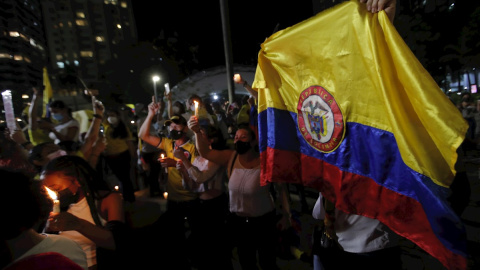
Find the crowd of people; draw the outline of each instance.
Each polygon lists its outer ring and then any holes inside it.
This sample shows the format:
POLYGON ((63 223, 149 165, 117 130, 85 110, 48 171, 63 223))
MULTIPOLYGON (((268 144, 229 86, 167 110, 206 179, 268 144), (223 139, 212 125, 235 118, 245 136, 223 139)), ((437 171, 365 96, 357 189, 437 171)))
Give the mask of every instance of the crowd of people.
MULTIPOLYGON (((292 211, 288 185, 283 183, 260 184, 261 162, 258 144, 257 93, 243 77, 235 75, 234 81, 244 87, 250 94, 231 104, 202 99, 199 95, 192 95, 187 101, 173 100, 170 92, 158 100, 154 96, 148 105, 136 104, 136 128, 132 129, 121 112, 115 108, 107 108, 90 92, 93 115, 87 131, 81 132, 79 122, 73 117, 70 109, 61 99, 51 102, 45 115, 40 115, 43 91, 34 88, 28 116, 28 131, 3 129, 0 135, 0 177, 3 181, 0 199, 10 221, 3 222, 0 269, 26 269, 27 265, 46 264, 51 269, 124 269, 132 267, 145 270, 153 264, 163 264, 159 268, 186 269, 234 269, 232 259, 235 253, 242 269, 280 269, 277 264, 279 235, 292 227, 292 211), (127 208, 134 204, 138 178, 142 178, 152 197, 163 196, 163 191, 168 193, 166 210, 156 221, 141 228, 135 228, 129 222, 127 208), (120 188, 113 188, 106 179, 113 174, 120 182, 120 188), (48 195, 48 191, 53 191, 57 198, 48 195)), ((330 209, 320 193, 312 214, 340 247, 341 252, 330 253, 326 250, 315 254, 314 269, 344 269, 338 266, 355 264, 376 269, 401 268, 398 242, 400 237, 376 220, 330 209)), ((474 115, 478 110, 467 95, 458 107, 470 124, 468 142, 475 142, 477 137, 474 115)), ((396 0, 361 0, 372 13, 384 10, 393 22, 396 0)), ((309 211, 302 186, 297 186, 303 210, 309 211)), ((314 236, 314 247, 325 241, 314 236)), ((463 211, 465 205, 460 205, 458 211, 463 211)))

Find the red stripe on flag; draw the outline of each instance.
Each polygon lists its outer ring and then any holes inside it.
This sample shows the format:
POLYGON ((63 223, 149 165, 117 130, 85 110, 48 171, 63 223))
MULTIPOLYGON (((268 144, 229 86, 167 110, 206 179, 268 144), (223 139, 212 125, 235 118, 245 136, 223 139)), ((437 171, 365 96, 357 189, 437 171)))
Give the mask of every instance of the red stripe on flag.
POLYGON ((421 204, 416 200, 391 190, 380 185, 370 178, 360 175, 343 171, 335 166, 318 159, 295 152, 268 148, 261 153, 262 166, 261 179, 261 185, 271 182, 297 183, 318 190, 329 200, 335 203, 336 208, 345 212, 357 214, 372 218, 376 218, 398 234, 410 240, 430 254, 443 254, 437 258, 450 269, 465 269, 467 264, 466 258, 447 249, 439 240, 432 230, 421 204))

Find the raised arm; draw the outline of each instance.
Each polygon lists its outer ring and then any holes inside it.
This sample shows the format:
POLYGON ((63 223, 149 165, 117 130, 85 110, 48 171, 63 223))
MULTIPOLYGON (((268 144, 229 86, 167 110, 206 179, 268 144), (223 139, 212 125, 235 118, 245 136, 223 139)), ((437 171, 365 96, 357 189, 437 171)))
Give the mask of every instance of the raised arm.
POLYGON ((151 123, 154 117, 156 117, 158 111, 159 111, 160 107, 159 103, 155 103, 154 98, 155 97, 152 97, 152 101, 148 106, 148 113, 138 132, 138 134, 139 138, 151 145, 154 146, 158 146, 161 142, 161 138, 150 134, 150 129, 151 123))
POLYGON ((235 74, 234 77, 234 82, 238 84, 242 84, 243 86, 250 94, 252 96, 256 99, 254 100, 258 100, 258 92, 252 89, 251 85, 249 85, 247 81, 242 78, 240 74, 235 74))
POLYGON ((33 131, 37 129, 38 128, 37 119, 38 115, 37 117, 38 104, 42 102, 43 92, 34 87, 33 88, 33 93, 31 103, 29 109, 28 124, 28 128, 33 131))
POLYGON ((195 134, 196 146, 198 151, 201 156, 210 161, 216 163, 221 166, 227 166, 230 158, 234 151, 229 149, 224 150, 220 150, 210 149, 208 141, 200 134, 200 128, 198 122, 197 116, 191 116, 188 122, 188 126, 195 134))
POLYGON ((92 121, 86 134, 84 143, 83 143, 81 148, 82 152, 87 160, 92 152, 93 146, 97 140, 99 135, 101 123, 102 123, 105 109, 101 101, 99 101, 92 95, 92 100, 93 112, 94 112, 92 121))

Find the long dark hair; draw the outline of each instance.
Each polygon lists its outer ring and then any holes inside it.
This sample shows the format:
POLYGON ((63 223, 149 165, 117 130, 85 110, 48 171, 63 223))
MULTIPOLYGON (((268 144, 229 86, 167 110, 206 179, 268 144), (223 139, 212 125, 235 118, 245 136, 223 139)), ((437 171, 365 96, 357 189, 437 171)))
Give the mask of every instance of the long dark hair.
POLYGON ((58 157, 50 161, 43 169, 43 174, 46 175, 56 172, 60 172, 68 176, 74 177, 79 183, 85 195, 93 218, 96 224, 101 226, 96 205, 94 200, 101 200, 110 194, 111 190, 106 182, 103 181, 99 176, 96 170, 84 159, 80 157, 71 155, 67 155, 58 157))

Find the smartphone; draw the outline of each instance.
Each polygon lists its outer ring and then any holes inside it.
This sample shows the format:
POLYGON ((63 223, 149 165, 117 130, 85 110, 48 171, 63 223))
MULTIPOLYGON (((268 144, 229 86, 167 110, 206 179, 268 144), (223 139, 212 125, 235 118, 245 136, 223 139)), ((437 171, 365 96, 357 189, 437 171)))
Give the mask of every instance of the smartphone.
POLYGON ((170 90, 169 83, 165 83, 164 87, 165 85, 165 93, 167 96, 170 92, 170 90))

